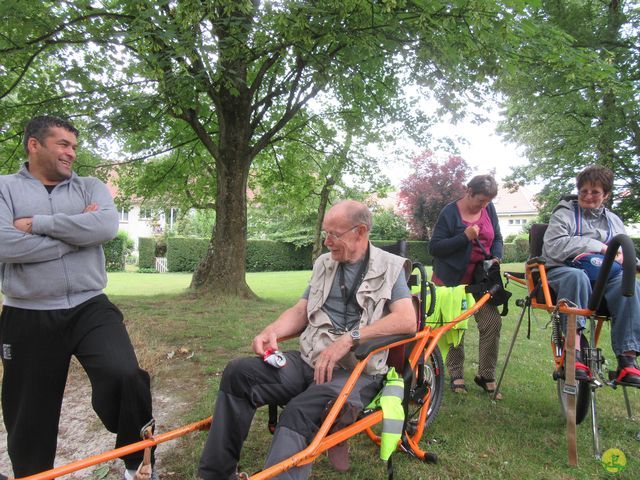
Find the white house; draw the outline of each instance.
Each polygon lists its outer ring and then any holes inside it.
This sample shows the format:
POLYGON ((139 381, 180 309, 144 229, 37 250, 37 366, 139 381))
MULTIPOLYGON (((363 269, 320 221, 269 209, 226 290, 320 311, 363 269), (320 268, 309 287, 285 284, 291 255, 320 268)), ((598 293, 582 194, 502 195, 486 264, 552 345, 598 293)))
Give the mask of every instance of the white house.
POLYGON ((533 221, 537 218, 538 212, 537 206, 533 199, 533 194, 525 187, 521 187, 517 190, 512 192, 504 188, 499 189, 497 197, 493 200, 499 220, 500 228, 503 237, 522 232, 522 228, 529 222, 533 221))
MULTIPOLYGON (((175 209, 170 208, 167 216, 164 211, 159 211, 142 208, 140 203, 134 199, 130 203, 130 208, 119 208, 119 230, 127 233, 130 239, 134 240, 134 249, 138 251, 138 239, 141 237, 150 237, 156 235, 161 235, 165 230, 173 227, 175 215, 175 209)), ((118 192, 117 187, 110 183, 106 183, 114 199, 118 192)))

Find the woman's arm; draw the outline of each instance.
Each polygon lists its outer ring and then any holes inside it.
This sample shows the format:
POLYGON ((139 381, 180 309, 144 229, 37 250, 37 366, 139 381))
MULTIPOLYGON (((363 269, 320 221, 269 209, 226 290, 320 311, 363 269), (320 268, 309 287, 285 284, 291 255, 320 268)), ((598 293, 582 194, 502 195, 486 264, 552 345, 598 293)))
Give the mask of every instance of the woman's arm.
POLYGON ((435 257, 442 257, 451 255, 457 253, 462 253, 467 247, 470 240, 464 232, 464 225, 460 222, 459 229, 455 228, 458 223, 457 214, 450 204, 441 211, 433 231, 429 244, 429 252, 435 257))

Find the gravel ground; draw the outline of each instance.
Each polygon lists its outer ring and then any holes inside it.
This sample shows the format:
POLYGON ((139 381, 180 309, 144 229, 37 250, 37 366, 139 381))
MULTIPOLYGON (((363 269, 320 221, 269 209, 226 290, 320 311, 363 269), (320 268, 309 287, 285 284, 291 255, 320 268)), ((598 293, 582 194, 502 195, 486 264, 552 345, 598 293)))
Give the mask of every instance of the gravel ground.
MULTIPOLYGON (((58 466, 109 450, 114 447, 115 436, 105 429, 91 407, 91 390, 89 382, 83 370, 74 360, 66 387, 61 416, 56 461, 55 465, 58 466)), ((165 432, 182 425, 180 418, 187 411, 189 400, 194 398, 201 386, 190 376, 188 382, 184 382, 184 374, 191 369, 188 360, 177 359, 171 362, 167 361, 152 380, 154 411, 157 432, 165 432), (185 390, 186 386, 192 391, 185 390)), ((58 478, 67 480, 76 479, 88 479, 121 480, 123 464, 119 459, 100 466, 95 466, 76 473, 58 478)), ((10 462, 6 449, 6 431, 2 420, 0 426, 0 473, 11 474, 10 462)), ((170 442, 159 446, 156 453, 157 462, 156 467, 161 477, 173 475, 163 475, 162 458, 162 451, 172 447, 170 442)))

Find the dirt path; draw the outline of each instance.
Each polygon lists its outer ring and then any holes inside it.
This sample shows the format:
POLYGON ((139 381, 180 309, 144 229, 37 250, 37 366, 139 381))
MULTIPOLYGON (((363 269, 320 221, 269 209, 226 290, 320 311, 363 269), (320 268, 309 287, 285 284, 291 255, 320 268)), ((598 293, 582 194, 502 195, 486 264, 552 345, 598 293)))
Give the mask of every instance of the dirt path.
MULTIPOLYGON (((91 390, 89 382, 82 368, 74 362, 68 379, 62 408, 56 462, 57 466, 105 451, 113 448, 116 436, 105 429, 91 407, 91 390)), ((187 359, 176 358, 163 362, 152 381, 154 413, 158 432, 165 432, 182 425, 181 420, 193 400, 201 395, 203 385, 197 380, 199 375, 195 374, 193 366, 187 359)), ((93 479, 118 480, 122 478, 123 462, 116 460, 102 466, 91 467, 75 474, 58 478, 66 479, 93 479)), ((6 434, 4 423, 0 421, 0 473, 10 474, 10 463, 6 449, 6 434)), ((157 468, 162 477, 171 477, 171 473, 163 475, 162 462, 162 449, 171 448, 171 442, 157 447, 157 468)))

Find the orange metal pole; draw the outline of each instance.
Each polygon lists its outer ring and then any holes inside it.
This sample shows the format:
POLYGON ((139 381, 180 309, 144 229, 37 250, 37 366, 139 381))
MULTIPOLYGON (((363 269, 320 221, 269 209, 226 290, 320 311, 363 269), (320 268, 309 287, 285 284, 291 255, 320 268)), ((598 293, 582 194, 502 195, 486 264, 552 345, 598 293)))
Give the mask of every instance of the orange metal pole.
POLYGON ((133 453, 174 439, 197 430, 205 430, 209 428, 211 424, 212 416, 202 420, 165 433, 157 435, 149 439, 138 442, 93 456, 74 462, 40 473, 26 477, 15 480, 52 480, 59 476, 68 474, 133 453))

